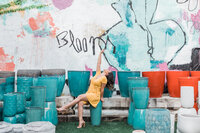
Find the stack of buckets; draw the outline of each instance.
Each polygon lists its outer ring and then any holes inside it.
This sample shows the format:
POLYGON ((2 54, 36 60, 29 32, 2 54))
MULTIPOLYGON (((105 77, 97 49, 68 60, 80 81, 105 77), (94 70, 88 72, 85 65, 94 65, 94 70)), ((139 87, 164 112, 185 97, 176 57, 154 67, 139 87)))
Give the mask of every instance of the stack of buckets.
MULTIPOLYGON (((128 119, 131 120, 133 120, 128 123, 132 125, 134 129, 139 130, 145 130, 145 113, 148 106, 149 96, 148 79, 149 78, 143 77, 130 77, 132 78, 128 78, 128 82, 129 94, 131 102, 130 106, 133 106, 129 108, 132 108, 134 110, 132 115, 132 119, 128 119)), ((130 111, 129 114, 130 116, 130 111)))

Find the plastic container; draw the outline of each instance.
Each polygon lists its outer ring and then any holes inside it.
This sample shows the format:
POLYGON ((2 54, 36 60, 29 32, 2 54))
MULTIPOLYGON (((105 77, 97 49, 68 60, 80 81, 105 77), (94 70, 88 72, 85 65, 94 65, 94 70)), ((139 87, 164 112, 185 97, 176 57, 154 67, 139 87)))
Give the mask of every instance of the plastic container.
POLYGON ((16 119, 16 123, 25 124, 26 122, 26 114, 24 113, 20 113, 22 114, 17 114, 15 115, 16 119))
POLYGON ((198 77, 181 77, 177 78, 179 79, 179 87, 184 86, 193 86, 194 88, 194 101, 196 101, 198 96, 198 82, 200 78, 198 77))
POLYGON ((200 131, 200 126, 199 128, 200 122, 200 116, 196 115, 186 114, 180 114, 178 118, 177 127, 178 130, 182 133, 199 133, 200 131))
POLYGON ((145 130, 145 117, 146 109, 135 109, 135 111, 133 117, 133 128, 137 130, 145 130))
POLYGON ((25 100, 25 94, 22 92, 13 92, 13 95, 14 93, 17 97, 17 112, 15 113, 19 114, 24 112, 25 110, 26 101, 25 100))
POLYGON ((17 111, 17 98, 16 94, 10 93, 6 94, 4 94, 4 103, 3 110, 4 116, 9 117, 15 116, 15 115, 17 111))
POLYGON ((5 91, 6 83, 6 79, 4 78, 0 78, 0 101, 4 100, 3 99, 3 98, 5 91))
POLYGON ((122 97, 129 97, 128 81, 128 77, 140 77, 140 72, 138 71, 118 71, 118 79, 119 85, 120 93, 122 97))
POLYGON ((130 101, 129 109, 128 114, 127 123, 132 126, 133 124, 133 116, 135 111, 135 107, 132 101, 130 101))
POLYGON ((13 132, 15 133, 23 133, 23 129, 25 125, 23 124, 13 124, 11 125, 13 129, 13 132))
POLYGON ((29 123, 24 126, 24 133, 55 133, 56 128, 52 123, 48 122, 40 121, 42 122, 33 122, 29 123))
MULTIPOLYGON (((109 90, 108 88, 104 88, 104 93, 103 97, 106 98, 112 97, 113 91, 114 90, 109 90)), ((115 82, 116 72, 115 71, 111 71, 113 72, 114 80, 114 84, 115 82)), ((96 75, 96 71, 93 71, 93 76, 95 76, 96 75)))
POLYGON ((138 109, 146 109, 148 107, 149 97, 149 88, 147 87, 135 87, 133 88, 132 89, 132 98, 134 102, 135 108, 138 109))
POLYGON ((51 102, 55 101, 55 99, 57 94, 58 82, 58 78, 56 77, 39 77, 36 82, 34 86, 45 86, 46 88, 46 97, 45 101, 47 102, 51 102))
POLYGON ((26 107, 30 107, 31 105, 31 101, 26 101, 26 107))
POLYGON ((101 122, 102 108, 102 104, 101 100, 100 100, 95 109, 94 107, 90 105, 90 112, 91 120, 91 124, 95 126, 99 126, 101 122))
POLYGON ((13 133, 13 128, 10 123, 4 122, 0 122, 0 133, 13 133))
POLYGON ((145 123, 145 131, 148 133, 170 133, 171 125, 170 114, 169 110, 165 109, 148 109, 146 110, 145 123))
POLYGON ((43 69, 42 72, 42 76, 51 76, 49 77, 53 76, 58 78, 58 83, 57 96, 61 96, 65 83, 65 72, 66 74, 65 69, 43 69))
POLYGON ((88 71, 68 71, 68 80, 70 93, 73 97, 77 97, 81 94, 87 93, 85 92, 88 90, 89 84, 90 72, 88 71))
POLYGON ((179 82, 178 78, 181 77, 188 77, 189 75, 189 71, 167 71, 167 82, 169 94, 171 97, 180 97, 180 89, 179 82))
POLYGON ((164 88, 165 80, 165 72, 163 71, 151 71, 149 72, 142 72, 142 76, 144 77, 148 77, 149 81, 148 82, 148 86, 150 90, 150 98, 155 98, 162 97, 163 92, 164 88))
POLYGON ((194 105, 194 87, 192 86, 181 86, 181 103, 182 107, 187 108, 192 108, 194 105))
POLYGON ((59 124, 58 123, 58 119, 57 112, 56 108, 45 108, 45 112, 42 120, 44 121, 48 121, 55 125, 59 124))
POLYGON ((191 78, 192 77, 200 77, 200 71, 190 71, 191 78))
POLYGON ((36 107, 45 108, 45 104, 46 94, 46 87, 44 86, 32 86, 30 87, 31 91, 31 106, 36 107))
POLYGON ((31 99, 30 90, 30 86, 33 86, 33 78, 31 77, 17 77, 17 92, 21 92, 25 93, 26 100, 30 100, 31 99))
POLYGON ((132 97, 132 91, 133 89, 131 88, 140 87, 148 87, 148 78, 146 77, 129 77, 128 80, 128 84, 129 92, 130 100, 132 101, 133 100, 132 97))
POLYGON ((178 117, 177 118, 179 119, 180 114, 186 114, 193 115, 197 115, 197 113, 195 109, 193 108, 181 108, 179 109, 177 115, 178 113, 178 117))
POLYGON ((15 72, 9 71, 0 71, 0 78, 6 78, 6 82, 5 93, 9 93, 14 92, 15 84, 15 72))
POLYGON ((0 121, 4 120, 3 119, 3 107, 0 107, 0 121))
POLYGON ((16 117, 14 116, 12 117, 4 117, 4 121, 8 123, 15 124, 16 124, 16 117))
POLYGON ((43 114, 44 110, 44 109, 37 107, 27 107, 26 110, 26 123, 37 121, 41 121, 42 119, 43 114))

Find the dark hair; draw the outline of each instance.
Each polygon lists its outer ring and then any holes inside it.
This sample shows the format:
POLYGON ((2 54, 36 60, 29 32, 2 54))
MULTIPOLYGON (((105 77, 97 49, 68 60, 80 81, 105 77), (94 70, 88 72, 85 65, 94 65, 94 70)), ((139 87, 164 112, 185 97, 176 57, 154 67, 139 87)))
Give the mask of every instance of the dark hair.
POLYGON ((106 75, 107 81, 106 88, 109 88, 107 89, 112 90, 114 87, 114 77, 113 72, 109 72, 109 73, 110 74, 106 75))

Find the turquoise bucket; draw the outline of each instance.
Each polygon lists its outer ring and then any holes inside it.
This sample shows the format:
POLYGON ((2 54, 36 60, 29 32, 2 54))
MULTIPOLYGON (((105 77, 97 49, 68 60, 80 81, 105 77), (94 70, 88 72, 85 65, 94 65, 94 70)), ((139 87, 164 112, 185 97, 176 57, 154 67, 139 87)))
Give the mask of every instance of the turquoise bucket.
POLYGON ((91 104, 90 107, 90 112, 91 120, 91 124, 95 126, 99 126, 101 122, 102 108, 102 104, 101 100, 100 100, 95 109, 91 104))
POLYGON ((0 78, 5 78, 6 80, 5 93, 9 93, 14 92, 15 84, 15 72, 9 71, 0 71, 0 78))
POLYGON ((86 92, 88 89, 89 84, 90 72, 88 71, 68 71, 68 81, 70 93, 73 97, 77 97, 81 94, 87 93, 86 92))
POLYGON ((135 108, 138 109, 146 109, 148 107, 149 97, 149 88, 147 87, 135 87, 133 88, 132 89, 132 98, 134 102, 135 108))
POLYGON ((36 107, 45 108, 45 104, 46 94, 46 87, 42 86, 32 86, 30 87, 31 93, 31 106, 36 107))
POLYGON ((14 116, 12 117, 4 117, 4 121, 8 123, 15 124, 16 124, 16 117, 14 116))
POLYGON ((148 87, 148 78, 146 77, 129 77, 128 80, 128 84, 129 92, 130 100, 133 101, 132 96, 132 88, 137 87, 148 87))
POLYGON ((10 117, 15 116, 15 115, 17 111, 17 96, 15 94, 9 93, 8 94, 4 94, 4 102, 3 109, 3 113, 5 117, 10 117))
POLYGON ((132 126, 133 122, 133 115, 135 111, 135 107, 132 101, 130 101, 129 111, 128 114, 127 123, 132 126))
POLYGON ((5 78, 0 78, 0 101, 4 100, 3 99, 4 94, 5 94, 6 80, 5 78))
POLYGON ((20 113, 22 114, 17 114, 15 115, 16 119, 16 123, 21 124, 25 124, 26 122, 25 123, 26 117, 25 113, 20 113))
POLYGON ((42 117, 44 113, 44 109, 37 107, 27 107, 26 110, 26 123, 37 121, 41 121, 42 119, 42 117))
POLYGON ((146 109, 135 109, 135 111, 133 117, 133 125, 132 125, 135 130, 145 130, 145 117, 146 109))
MULTIPOLYGON (((109 89, 105 87, 104 89, 104 93, 103 97, 106 98, 112 97, 113 91, 114 90, 109 90, 109 89)), ((115 82, 116 72, 115 71, 111 71, 113 72, 114 80, 114 84, 115 82)), ((93 76, 97 75, 96 74, 96 71, 93 71, 93 76)))
POLYGON ((41 77, 37 79, 35 85, 33 86, 45 86, 46 88, 46 97, 45 101, 47 102, 51 102, 55 101, 56 96, 57 94, 58 82, 58 78, 56 77, 41 77))
POLYGON ((145 129, 146 133, 170 133, 171 125, 170 115, 170 111, 166 109, 148 109, 146 110, 145 123, 145 129))
POLYGON ((3 107, 0 107, 0 121, 4 120, 3 119, 3 107))
POLYGON ((17 112, 15 113, 19 114, 24 112, 25 110, 26 101, 25 100, 25 94, 22 92, 14 92, 13 95, 14 93, 17 97, 17 112))
POLYGON ((57 95, 58 97, 61 96, 65 83, 65 73, 66 73, 65 69, 43 69, 42 72, 42 76, 53 77, 57 77, 58 79, 58 84, 57 95))
POLYGON ((45 108, 45 111, 43 112, 45 112, 42 120, 44 121, 48 121, 55 125, 59 124, 58 123, 58 119, 57 112, 56 108, 45 108))
POLYGON ((56 102, 45 102, 45 108, 51 108, 55 109, 56 107, 56 102))
POLYGON ((30 100, 31 99, 30 90, 30 86, 33 86, 33 78, 31 77, 17 77, 17 92, 21 92, 25 93, 26 100, 30 100))
POLYGON ((133 72, 135 71, 118 71, 118 79, 119 85, 120 93, 122 97, 129 97, 128 82, 128 77, 140 77, 140 72, 138 71, 133 72))

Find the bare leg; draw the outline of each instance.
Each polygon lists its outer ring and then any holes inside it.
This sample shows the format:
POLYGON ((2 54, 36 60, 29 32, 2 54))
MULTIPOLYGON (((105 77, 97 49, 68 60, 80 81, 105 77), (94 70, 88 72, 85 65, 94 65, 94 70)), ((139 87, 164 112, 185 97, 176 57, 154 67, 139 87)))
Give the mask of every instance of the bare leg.
POLYGON ((84 105, 83 101, 80 101, 78 104, 78 114, 79 120, 79 124, 77 128, 81 128, 85 126, 85 121, 83 119, 83 105, 84 105))
POLYGON ((78 97, 68 104, 61 107, 62 108, 57 108, 58 111, 60 111, 68 109, 81 101, 88 101, 87 96, 86 98, 86 94, 82 94, 78 96, 78 97))

